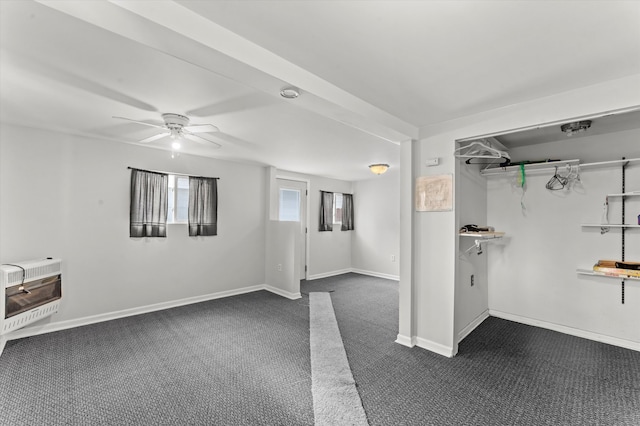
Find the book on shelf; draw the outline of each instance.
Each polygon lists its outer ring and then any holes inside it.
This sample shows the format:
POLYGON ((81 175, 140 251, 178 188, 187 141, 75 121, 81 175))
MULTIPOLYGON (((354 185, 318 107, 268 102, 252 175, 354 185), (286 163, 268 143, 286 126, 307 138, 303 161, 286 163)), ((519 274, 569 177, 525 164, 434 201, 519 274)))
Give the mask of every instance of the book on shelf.
POLYGON ((611 276, 628 277, 640 278, 640 262, 635 262, 604 260, 600 260, 593 266, 593 271, 599 273, 611 276))

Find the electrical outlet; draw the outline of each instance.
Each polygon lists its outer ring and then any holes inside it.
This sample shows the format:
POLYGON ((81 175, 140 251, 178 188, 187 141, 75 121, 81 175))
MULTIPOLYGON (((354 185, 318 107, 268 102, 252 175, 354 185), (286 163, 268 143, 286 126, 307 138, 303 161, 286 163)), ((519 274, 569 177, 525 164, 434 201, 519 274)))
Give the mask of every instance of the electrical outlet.
POLYGON ((473 286, 474 286, 474 277, 473 273, 470 277, 470 285, 473 286))
POLYGON ((396 257, 395 255, 391 255, 390 258, 391 262, 395 262, 396 261, 396 257))
POLYGON ((282 264, 278 264, 276 268, 278 272, 279 271, 282 271, 282 264))

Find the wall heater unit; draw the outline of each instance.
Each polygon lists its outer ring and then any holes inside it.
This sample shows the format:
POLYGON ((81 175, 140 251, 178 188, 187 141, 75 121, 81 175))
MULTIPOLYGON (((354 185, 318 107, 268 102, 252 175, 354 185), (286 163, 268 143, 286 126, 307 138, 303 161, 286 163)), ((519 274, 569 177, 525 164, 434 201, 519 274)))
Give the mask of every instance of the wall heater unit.
POLYGON ((0 289, 4 290, 4 297, 0 297, 0 336, 51 315, 57 312, 62 295, 61 290, 61 260, 48 258, 1 265, 0 267, 0 289))

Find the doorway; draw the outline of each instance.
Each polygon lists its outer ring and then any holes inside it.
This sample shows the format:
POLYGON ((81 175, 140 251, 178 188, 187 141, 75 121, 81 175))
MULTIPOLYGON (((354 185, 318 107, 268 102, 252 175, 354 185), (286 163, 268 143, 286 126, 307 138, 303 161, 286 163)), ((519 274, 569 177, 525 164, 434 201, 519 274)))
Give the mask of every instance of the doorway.
POLYGON ((306 181, 301 181, 277 178, 278 194, 278 215, 279 221, 287 221, 300 222, 299 243, 300 251, 299 255, 300 269, 300 280, 306 279, 307 269, 307 237, 308 233, 307 222, 307 198, 308 190, 306 181))

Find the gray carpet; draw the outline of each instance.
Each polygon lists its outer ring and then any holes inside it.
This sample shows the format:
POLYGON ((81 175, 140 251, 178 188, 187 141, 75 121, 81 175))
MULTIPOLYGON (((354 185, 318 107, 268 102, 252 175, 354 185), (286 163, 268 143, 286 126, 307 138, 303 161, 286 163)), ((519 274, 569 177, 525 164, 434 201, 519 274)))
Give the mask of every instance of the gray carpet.
POLYGON ((305 301, 292 301, 267 292, 257 292, 93 325, 9 342, 0 360, 0 424, 5 425, 283 425, 313 425, 309 351, 308 308, 305 301))
MULTIPOLYGON (((0 425, 313 425, 309 341, 309 319, 308 296, 295 302, 266 292, 257 292, 9 342, 0 359, 0 425)), ((353 274, 302 283, 302 292, 329 291, 351 369, 370 425, 640 425, 640 353, 490 317, 461 343, 458 357, 449 359, 418 348, 409 348, 396 344, 398 289, 396 282, 353 274)))
POLYGON ((488 318, 460 344, 458 356, 450 359, 418 348, 408 348, 394 343, 398 328, 398 288, 395 282, 352 274, 304 283, 302 291, 331 291, 334 309, 350 364, 370 425, 640 425, 640 352, 630 350, 495 318, 488 318))

